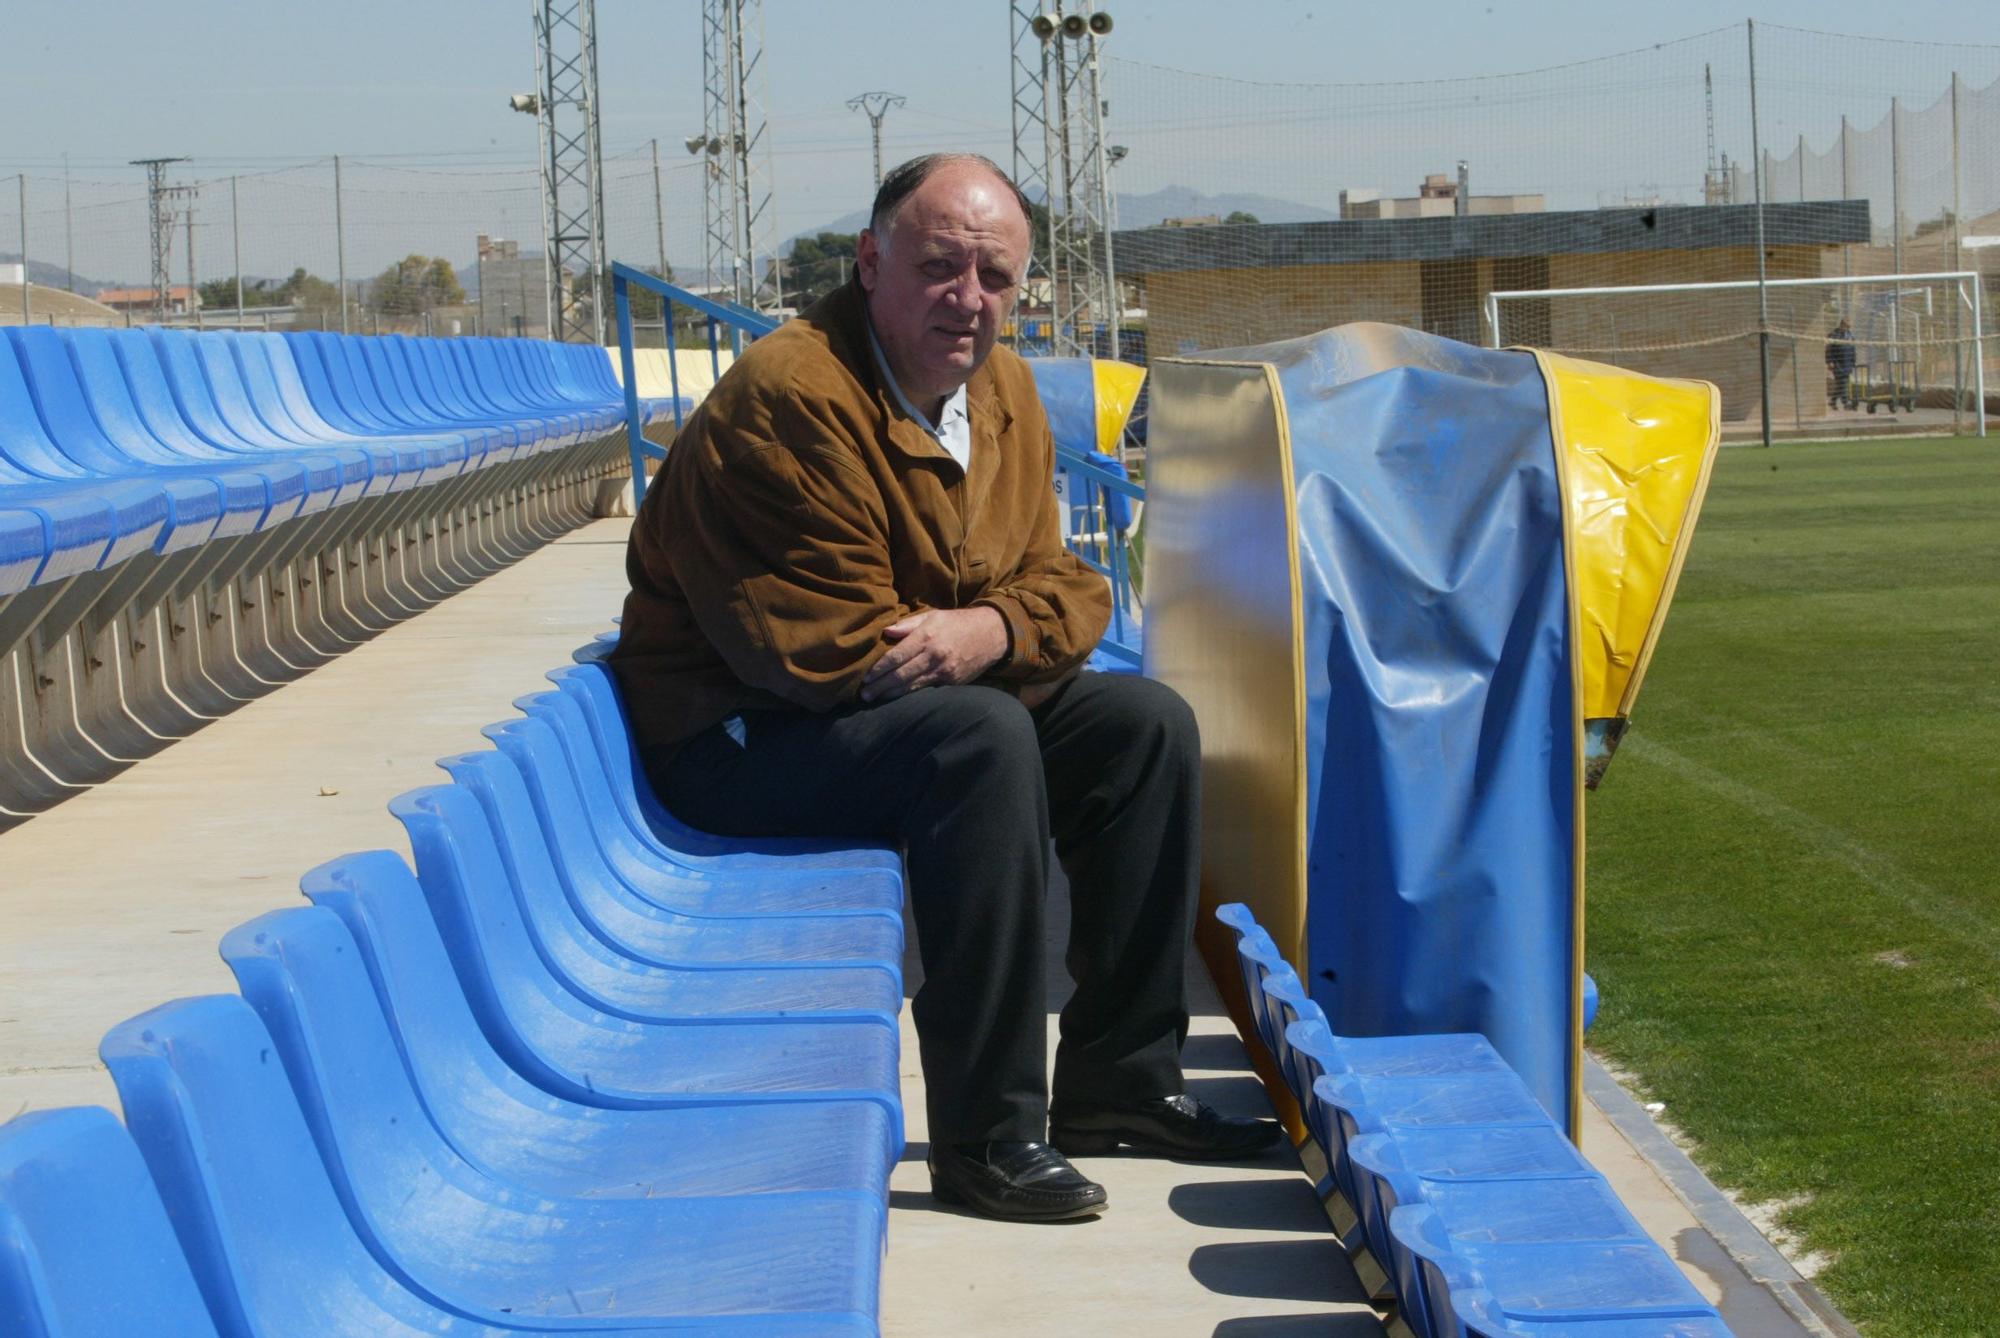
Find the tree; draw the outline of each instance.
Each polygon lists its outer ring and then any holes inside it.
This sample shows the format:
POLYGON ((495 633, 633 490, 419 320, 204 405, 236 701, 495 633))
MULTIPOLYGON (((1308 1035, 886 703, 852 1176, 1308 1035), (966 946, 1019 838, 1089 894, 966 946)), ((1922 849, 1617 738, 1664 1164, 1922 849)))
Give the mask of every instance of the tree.
POLYGON ((789 274, 786 294, 788 302, 802 308, 839 287, 852 271, 858 248, 858 234, 822 232, 812 237, 800 237, 795 240, 789 258, 789 274))
POLYGON ((439 306, 464 303, 465 295, 450 262, 444 259, 411 254, 388 268, 374 279, 369 288, 370 305, 385 317, 418 317, 439 306))
POLYGON ((294 323, 297 329, 338 329, 341 303, 339 289, 334 284, 310 274, 301 266, 283 281, 274 288, 261 290, 268 294, 268 305, 293 306, 298 313, 294 323))
POLYGON ((1234 210, 1223 219, 1223 223, 1229 225, 1254 225, 1260 223, 1260 219, 1253 214, 1242 210, 1234 210))
MULTIPOLYGON (((636 284, 628 284, 627 292, 632 319, 636 322, 658 322, 664 300, 657 294, 636 284)), ((664 268, 655 265, 644 267, 644 272, 667 282, 673 282, 673 272, 670 264, 664 268)))
MULTIPOLYGON (((237 276, 230 276, 201 283, 198 287, 202 308, 209 310, 233 310, 237 303, 237 276)), ((243 285, 242 302, 246 309, 275 305, 279 301, 267 281, 246 281, 243 285)))

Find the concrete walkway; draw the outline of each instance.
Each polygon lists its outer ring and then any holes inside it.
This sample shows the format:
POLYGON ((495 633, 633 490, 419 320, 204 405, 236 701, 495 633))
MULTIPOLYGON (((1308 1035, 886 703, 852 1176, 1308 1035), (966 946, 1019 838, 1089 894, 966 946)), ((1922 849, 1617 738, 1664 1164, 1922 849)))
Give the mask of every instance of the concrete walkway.
MULTIPOLYGON (((0 836, 0 1117, 77 1102, 116 1106, 115 1092, 94 1051, 107 1027, 171 997, 234 990, 215 945, 225 930, 269 909, 298 904, 297 879, 311 865, 351 850, 408 847, 384 805, 397 792, 442 780, 433 758, 484 746, 479 727, 510 715, 512 698, 544 687, 542 674, 607 625, 622 599, 625 520, 599 521, 48 813, 0 836)), ((1228 1168, 1121 1158, 1086 1159, 1084 1168, 1109 1186, 1113 1211, 1101 1220, 1045 1227, 1007 1226, 934 1208, 927 1189, 922 1088, 906 1013, 904 1083, 911 1149, 894 1176, 882 1319, 887 1335, 1212 1334, 1225 1338, 1299 1338, 1380 1331, 1292 1155, 1228 1168)), ((1767 1278, 1753 1279, 1688 1209, 1702 1186, 1672 1185, 1591 1105, 1584 1149, 1745 1338, 1812 1332, 1779 1304, 1767 1278)), ((1197 966, 1196 1015, 1186 1057, 1193 1091, 1239 1114, 1269 1110, 1239 1045, 1197 966)), ((1058 894, 1048 957, 1053 1002, 1068 988, 1059 960, 1067 906, 1058 894)))
POLYGON ((269 909, 301 904, 298 877, 318 862, 358 849, 409 849, 386 801, 403 790, 444 780, 433 759, 486 746, 479 727, 513 715, 512 698, 547 687, 541 675, 610 623, 622 600, 625 519, 593 523, 282 689, 254 701, 111 780, 0 836, 0 1119, 30 1108, 82 1103, 116 1104, 115 1090, 95 1057, 98 1040, 111 1025, 173 997, 235 990, 215 945, 226 930, 269 909))

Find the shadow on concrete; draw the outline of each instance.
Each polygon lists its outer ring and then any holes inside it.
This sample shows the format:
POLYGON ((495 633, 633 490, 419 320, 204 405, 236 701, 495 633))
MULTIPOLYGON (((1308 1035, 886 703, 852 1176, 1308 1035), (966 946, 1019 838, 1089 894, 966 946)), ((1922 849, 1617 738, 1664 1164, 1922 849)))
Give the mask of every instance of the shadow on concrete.
POLYGON ((1197 1182, 1175 1186, 1168 1195, 1168 1207, 1181 1219, 1200 1227, 1263 1232, 1292 1231, 1326 1237, 1330 1227, 1312 1189, 1294 1167, 1284 1176, 1264 1179, 1197 1182))
POLYGON ((1270 1098, 1263 1086, 1252 1074, 1245 1073, 1231 1076, 1197 1076, 1186 1079, 1186 1092, 1227 1115, 1270 1118, 1272 1113, 1270 1098))
POLYGON ((1186 1070, 1216 1073, 1251 1073, 1252 1066, 1239 1038, 1232 1034, 1200 1034, 1189 1037, 1182 1050, 1183 1066, 1186 1070))
POLYGON ((1212 1244, 1198 1247, 1189 1258, 1189 1272, 1202 1286, 1217 1294, 1279 1301, 1333 1304, 1355 1301, 1361 1294, 1346 1255, 1330 1233, 1309 1240, 1212 1244))
POLYGON ((1347 1313, 1244 1317, 1227 1320, 1215 1327, 1211 1338, 1379 1338, 1384 1332, 1382 1324, 1370 1314, 1362 1312, 1347 1313))

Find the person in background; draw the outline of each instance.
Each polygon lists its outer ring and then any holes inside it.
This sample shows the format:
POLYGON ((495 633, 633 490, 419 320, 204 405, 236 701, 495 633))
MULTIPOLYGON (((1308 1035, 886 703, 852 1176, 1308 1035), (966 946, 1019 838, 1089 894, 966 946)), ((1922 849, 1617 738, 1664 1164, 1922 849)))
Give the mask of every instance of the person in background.
POLYGON ((1849 399, 1849 384, 1856 362, 1856 354, 1852 329, 1843 315, 1830 333, 1825 348, 1825 362, 1830 380, 1829 391, 1830 407, 1835 407, 1849 399))

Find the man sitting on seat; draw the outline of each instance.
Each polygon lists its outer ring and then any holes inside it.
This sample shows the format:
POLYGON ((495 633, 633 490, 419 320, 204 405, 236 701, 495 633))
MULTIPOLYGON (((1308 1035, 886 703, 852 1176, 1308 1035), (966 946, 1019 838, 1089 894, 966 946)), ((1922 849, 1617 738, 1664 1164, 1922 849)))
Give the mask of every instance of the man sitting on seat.
POLYGON ((971 155, 932 155, 902 165, 881 184, 851 282, 748 350, 688 421, 644 499, 628 552, 629 595, 613 662, 653 785, 668 808, 693 826, 726 835, 865 838, 902 842, 924 980, 911 1005, 927 1081, 931 1179, 937 1198, 1005 1218, 1056 1219, 1101 1213, 1107 1196, 1064 1157, 1125 1147, 1158 1155, 1238 1158, 1274 1144, 1275 1123, 1224 1118, 1185 1095, 1178 1055, 1187 1027, 1184 969, 1198 880, 1198 742, 1191 712, 1172 690, 1147 678, 1079 672, 1109 619, 1107 584, 1063 548, 1052 484, 1053 442, 1029 367, 994 341, 1019 292, 1031 248, 1027 201, 993 163, 971 155), (1052 1103, 1045 1061, 1044 906, 1051 839, 1072 885, 1068 965, 1077 987, 1061 1014, 1052 1103))

